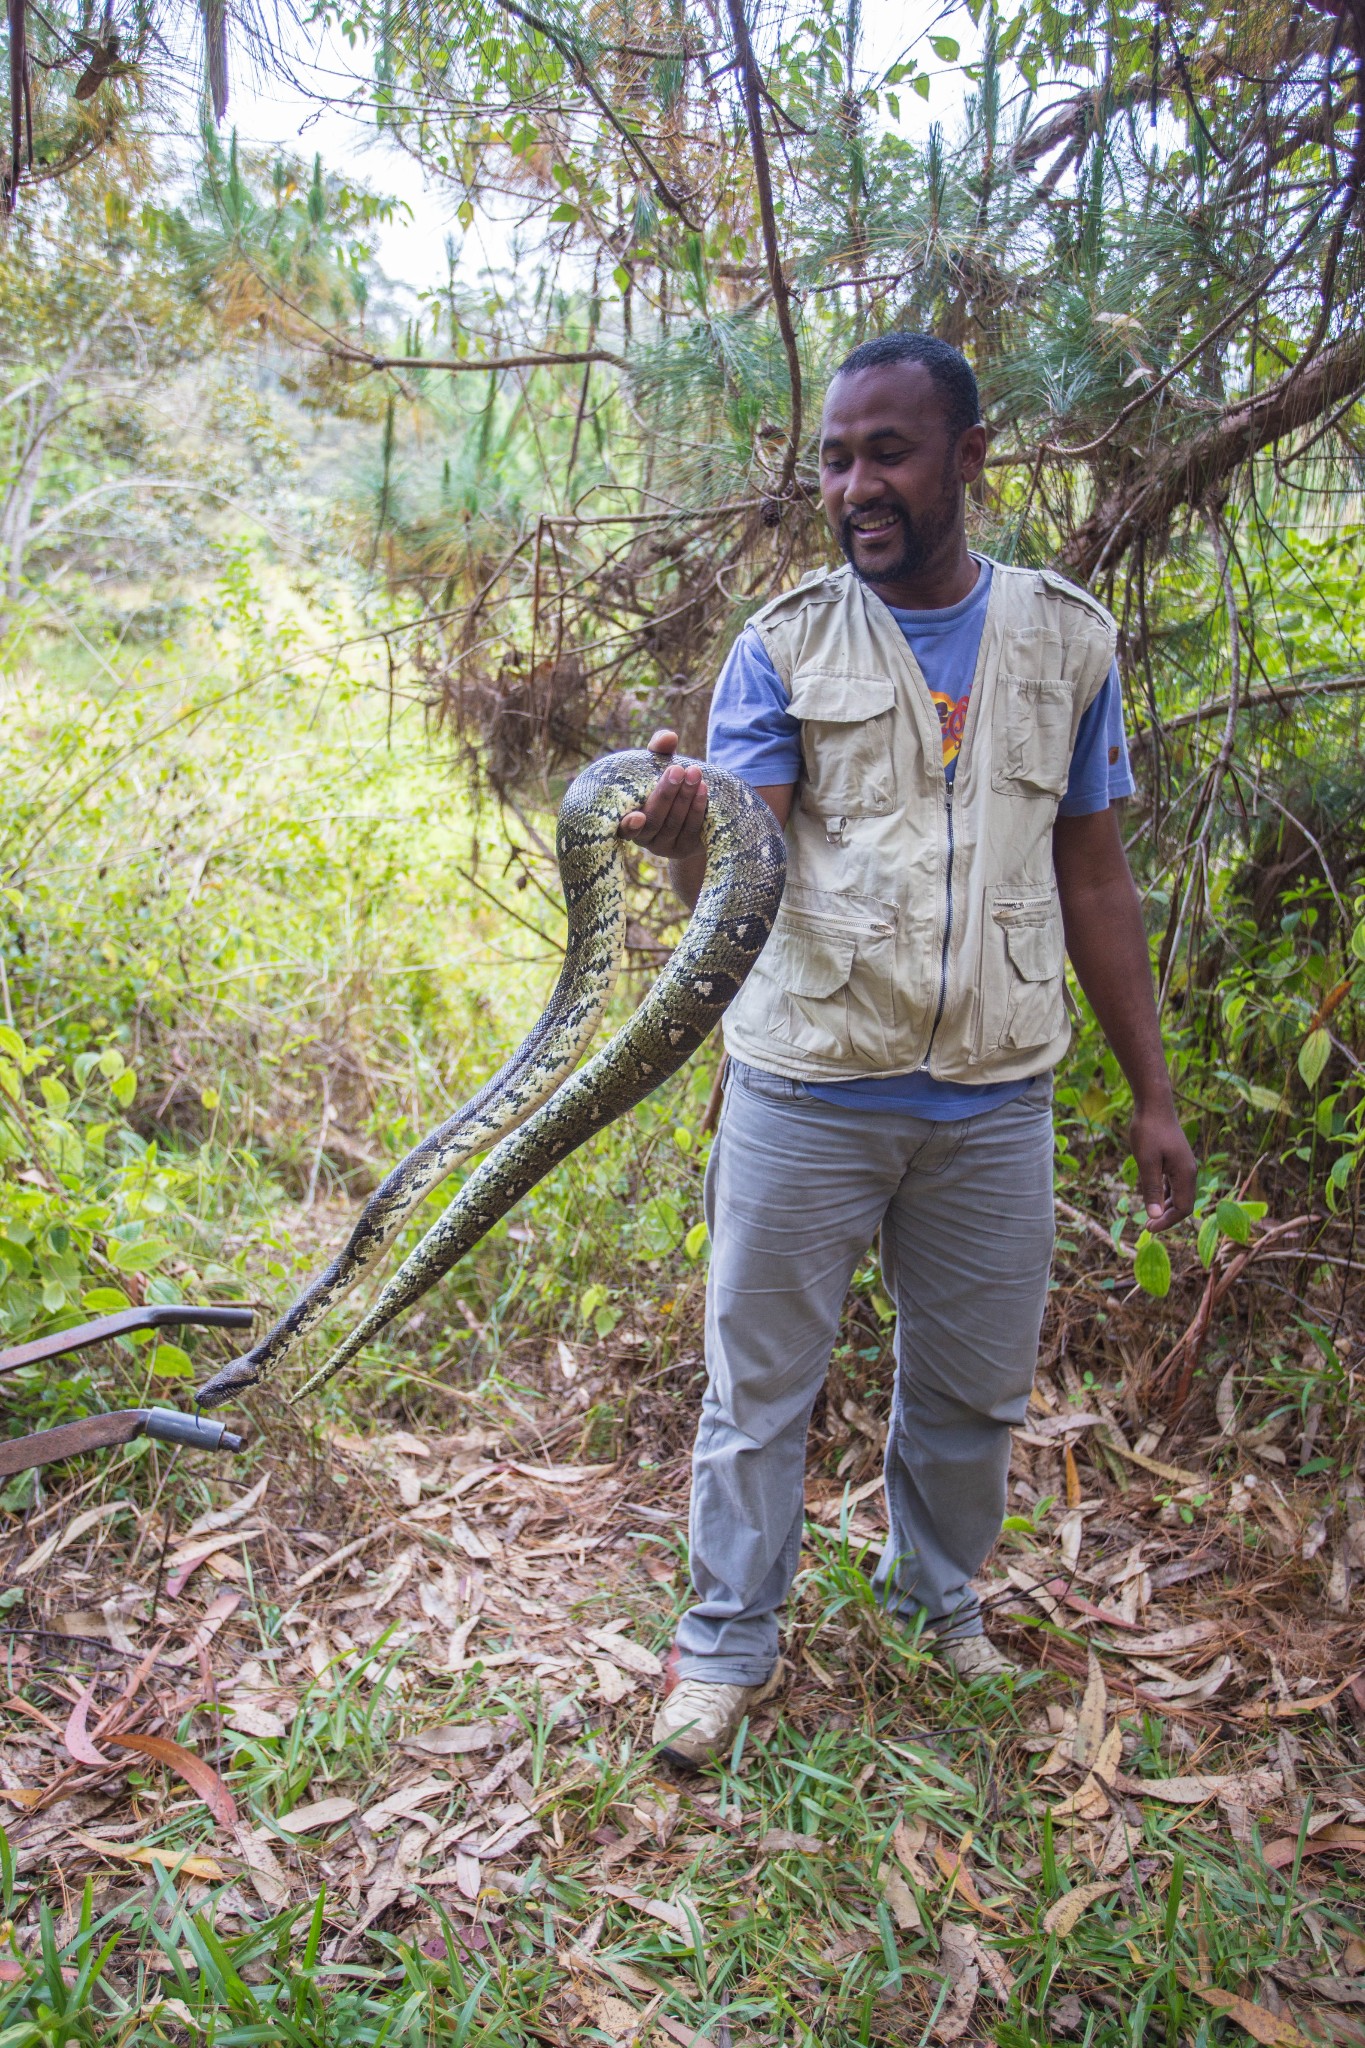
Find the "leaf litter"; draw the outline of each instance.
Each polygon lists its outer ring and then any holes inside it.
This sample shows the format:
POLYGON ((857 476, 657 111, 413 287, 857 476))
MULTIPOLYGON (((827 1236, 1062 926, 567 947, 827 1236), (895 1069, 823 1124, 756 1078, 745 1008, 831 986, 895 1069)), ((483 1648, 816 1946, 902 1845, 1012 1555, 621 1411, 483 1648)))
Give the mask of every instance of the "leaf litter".
MULTIPOLYGON (((553 1379, 542 1411, 491 1411, 465 1430, 330 1435, 321 1452, 288 1442, 244 1482, 195 1473, 196 1506, 161 1512, 134 1563, 148 1511, 114 1497, 56 1523, 34 1544, 16 1523, 8 1562, 30 1616, 11 1637, 2 1792, 16 1867, 15 1952, 36 1956, 35 1915, 59 1870, 61 1899, 89 1877, 97 1909, 131 1931, 169 1899, 185 1953, 196 1915, 243 1952, 320 1904, 320 1954, 330 1969, 371 1969, 377 1993, 396 1953, 420 1957, 436 1998, 480 1958, 499 1958, 509 2040, 788 2040, 985 2040, 994 2013, 1042 2017, 1032 1960, 1050 1938, 1060 1957, 1045 2009, 1057 2034, 1114 2025, 1134 1956, 1159 1962, 1199 1901, 1171 1998, 1269 2044, 1349 2041, 1364 1972, 1365 1795, 1358 1778, 1365 1695, 1336 1611, 1304 1592, 1317 1556, 1288 1538, 1320 1517, 1286 1487, 1243 1489, 1178 1452, 1125 1441, 1116 1408, 1082 1390, 1062 1364, 1039 1377, 1038 1427, 1020 1432, 1012 1483, 1020 1501, 1056 1499, 996 1554, 981 1587, 994 1633, 1041 1674, 1019 1688, 962 1688, 870 1607, 853 1564, 885 1532, 872 1438, 856 1419, 841 1440, 857 1454, 836 1483, 813 1461, 807 1546, 790 1618, 788 1689, 754 1718, 739 1774, 682 1779, 651 1758, 647 1726, 684 1581, 668 1543, 684 1518, 687 1472, 682 1441, 650 1471, 556 1454, 553 1379), (1302 1956, 1276 1950, 1286 1884, 1302 1956), (214 1580, 220 1559, 250 1559, 249 1577, 214 1580), (848 2031, 853 1986, 868 2017, 864 2036, 848 2031), (1207 1491, 1184 1517, 1172 1488, 1207 1491)), ((109 1982, 131 2001, 139 1964, 116 1949, 109 1982)))

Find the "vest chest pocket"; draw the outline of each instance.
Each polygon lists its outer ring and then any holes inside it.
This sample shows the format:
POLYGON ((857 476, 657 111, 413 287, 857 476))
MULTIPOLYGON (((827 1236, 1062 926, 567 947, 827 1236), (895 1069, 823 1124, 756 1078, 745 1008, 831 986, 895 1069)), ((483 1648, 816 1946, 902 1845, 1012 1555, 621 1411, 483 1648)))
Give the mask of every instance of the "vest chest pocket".
POLYGON ((1067 789, 1074 739, 1075 701, 1073 686, 1065 681, 1001 675, 995 702, 992 788, 999 793, 1060 799, 1067 789))
POLYGON ((892 811, 894 800, 891 731, 896 693, 890 676, 837 675, 817 670, 798 670, 792 682, 789 710, 800 722, 805 785, 801 801, 825 820, 880 816, 892 811))

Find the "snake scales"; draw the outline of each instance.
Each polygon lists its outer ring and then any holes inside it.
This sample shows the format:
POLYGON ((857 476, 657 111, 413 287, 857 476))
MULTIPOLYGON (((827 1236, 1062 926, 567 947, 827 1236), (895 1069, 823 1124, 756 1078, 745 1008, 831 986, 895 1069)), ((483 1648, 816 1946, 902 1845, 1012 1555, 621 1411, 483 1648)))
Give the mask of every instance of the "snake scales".
POLYGON ((768 937, 782 895, 786 854, 781 831, 767 806, 738 778, 707 766, 709 801, 704 827, 705 879, 688 931, 633 1016, 580 1071, 573 1071, 596 1030, 616 977, 624 939, 625 899, 619 820, 644 803, 660 772, 659 759, 640 749, 606 756, 577 776, 560 806, 556 848, 569 920, 564 965, 538 1023, 499 1072, 393 1168, 367 1202, 346 1245, 258 1344, 214 1375, 199 1392, 200 1405, 211 1408, 275 1373, 306 1336, 376 1265, 420 1202, 464 1160, 495 1145, 341 1344, 292 1398, 312 1394, 435 1284, 531 1188, 572 1151, 676 1072, 704 1041, 742 984, 768 937))

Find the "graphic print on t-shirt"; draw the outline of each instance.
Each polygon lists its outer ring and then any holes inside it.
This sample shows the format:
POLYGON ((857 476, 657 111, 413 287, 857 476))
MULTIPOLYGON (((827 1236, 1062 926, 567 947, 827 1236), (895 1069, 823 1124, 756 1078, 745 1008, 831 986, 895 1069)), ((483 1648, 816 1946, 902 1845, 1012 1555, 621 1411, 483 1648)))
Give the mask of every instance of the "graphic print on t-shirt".
POLYGON ((930 692, 937 711, 942 732, 943 764, 945 770, 955 763, 960 749, 971 693, 969 684, 968 689, 954 701, 947 693, 934 690, 930 692))

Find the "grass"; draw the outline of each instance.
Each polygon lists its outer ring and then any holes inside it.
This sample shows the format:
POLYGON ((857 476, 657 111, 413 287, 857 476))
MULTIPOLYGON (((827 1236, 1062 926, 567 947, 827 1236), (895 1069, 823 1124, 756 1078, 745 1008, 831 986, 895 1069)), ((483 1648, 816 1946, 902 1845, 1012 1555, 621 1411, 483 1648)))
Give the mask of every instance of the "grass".
MULTIPOLYGON (((135 2047, 188 2033, 223 2048, 258 2042, 510 2043, 614 2036, 591 2023, 595 1999, 610 1998, 709 2036, 842 2047, 928 2038, 945 1997, 939 1938, 945 1920, 970 1923, 1013 1981, 983 2023, 999 2044, 1033 2044, 1066 2032, 1098 2047, 1219 2039, 1227 2025, 1190 1987, 1197 1982, 1237 1993, 1270 1969, 1321 1968, 1321 1951, 1359 1931, 1359 1890, 1345 1857, 1316 1872, 1310 1900, 1299 1858, 1286 1870, 1267 1868, 1257 1830, 1240 1843, 1202 1813, 1148 1807, 1113 1885, 1062 1935, 1045 1931, 1049 1912, 1091 1873, 1075 1842, 1043 1811, 1023 1742, 1048 1679, 958 1687, 918 1654, 878 1670, 868 1710, 835 1727, 813 1712, 742 1729, 732 1761, 708 1779, 681 1783, 652 1759, 638 1723, 542 1737, 535 1785, 551 1792, 554 1840, 507 1888, 492 1887, 474 1923, 416 1885, 418 1916, 410 1931, 369 1930, 363 1954, 339 1956, 327 1891, 230 1934, 214 1924, 227 1887, 198 1889, 158 1871, 138 1893, 107 1904, 89 1879, 64 1932, 43 1903, 22 1981, 0 2003, 3 2048, 86 2041, 135 2047), (898 1927, 883 1876, 899 1827, 928 1828, 956 1852, 967 1837, 977 1909, 906 1872, 920 1928, 898 1927), (622 1900, 603 1883, 602 1834, 632 1827, 640 1840, 614 1874, 622 1900), (639 1899, 666 1901, 668 1924, 640 1911, 639 1899), (590 1962, 575 1947, 587 1927, 596 1935, 590 1962)), ((230 1782, 252 1813, 285 1803, 300 1782, 379 1790, 384 1740, 401 1716, 379 1686, 362 1702, 363 1662, 331 1697, 305 1704, 286 1742, 238 1747, 230 1782)), ((1161 1725, 1149 1715, 1135 1724, 1128 1774, 1162 1776, 1173 1768, 1161 1725)), ((24 1914, 24 1898, 6 1857, 5 1914, 24 1914)), ((824 1604, 837 1592, 814 1567, 805 1593, 824 1604)), ((441 1715, 458 1719, 474 1702, 442 1699, 441 1715)), ((1200 1760, 1205 1770, 1246 1760, 1225 1753, 1200 1760)))

